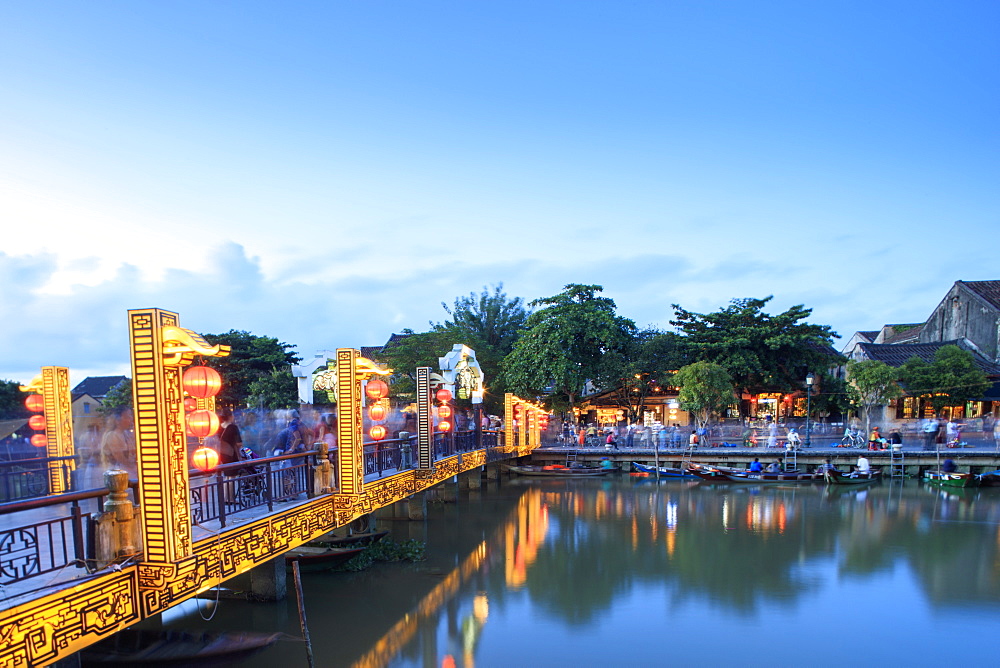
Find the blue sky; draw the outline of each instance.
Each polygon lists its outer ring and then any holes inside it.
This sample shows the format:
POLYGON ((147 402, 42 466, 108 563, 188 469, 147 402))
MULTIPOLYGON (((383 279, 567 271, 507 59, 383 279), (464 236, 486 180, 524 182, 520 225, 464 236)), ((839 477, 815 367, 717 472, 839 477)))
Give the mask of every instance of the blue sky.
POLYGON ((0 314, 0 378, 28 381, 42 364, 69 366, 73 377, 128 372, 126 309, 156 307, 178 311, 183 325, 202 333, 242 329, 294 343, 305 358, 320 349, 377 344, 406 327, 420 331, 446 315, 439 303, 502 281, 508 294, 529 300, 558 293, 566 283, 597 283, 638 324, 668 326, 673 302, 695 311, 714 311, 735 298, 774 295, 773 311, 802 303, 841 334, 926 318, 954 281, 1000 279, 997 256, 1000 209, 997 120, 1000 116, 1000 4, 993 2, 166 2, 54 2, 0 3, 0 314))

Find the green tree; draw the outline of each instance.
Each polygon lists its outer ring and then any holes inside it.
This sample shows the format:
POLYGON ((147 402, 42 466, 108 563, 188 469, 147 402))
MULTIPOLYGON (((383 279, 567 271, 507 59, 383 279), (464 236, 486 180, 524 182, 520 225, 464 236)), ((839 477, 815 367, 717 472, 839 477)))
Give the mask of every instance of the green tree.
MULTIPOLYGON (((433 325, 432 331, 443 334, 454 343, 463 343, 476 351, 477 359, 483 372, 488 393, 485 402, 487 411, 497 411, 502 403, 503 394, 507 390, 500 372, 503 359, 509 354, 524 331, 529 312, 520 297, 510 298, 503 291, 503 284, 494 285, 491 293, 485 286, 480 294, 471 293, 467 296, 456 298, 452 307, 441 304, 452 319, 433 325)), ((442 354, 452 348, 448 347, 442 354)))
POLYGON ((662 394, 671 383, 673 374, 681 367, 690 362, 686 340, 674 332, 663 332, 653 327, 638 332, 624 343, 620 350, 614 350, 605 355, 600 376, 601 388, 614 388, 609 398, 625 412, 630 422, 639 422, 648 398, 662 394))
POLYGON ((614 300, 597 295, 604 289, 597 285, 569 284, 557 295, 532 301, 530 307, 540 307, 527 318, 525 332, 503 362, 503 379, 512 391, 524 397, 545 397, 551 400, 562 399, 570 410, 584 390, 585 382, 600 379, 605 355, 620 353, 636 333, 633 321, 617 315, 614 300))
POLYGON ((966 401, 980 399, 990 386, 987 376, 976 364, 973 354, 954 345, 947 345, 939 348, 935 353, 933 362, 929 363, 918 357, 912 357, 901 367, 902 377, 907 393, 913 396, 923 396, 929 400, 937 415, 946 407, 964 405, 966 401))
POLYGON ((103 415, 110 415, 118 413, 124 408, 132 408, 133 404, 132 383, 131 378, 127 378, 110 389, 101 401, 101 405, 98 411, 103 415))
POLYGON ((762 309, 773 297, 761 299, 749 298, 731 300, 729 306, 714 313, 702 314, 687 311, 674 303, 675 319, 670 322, 685 335, 694 359, 716 363, 726 368, 732 376, 737 390, 753 394, 767 391, 786 392, 800 389, 808 370, 834 367, 844 360, 831 349, 832 340, 839 337, 829 326, 810 324, 804 321, 813 311, 797 304, 779 315, 770 315, 762 309))
POLYGON ((681 407, 694 415, 698 426, 705 427, 713 414, 722 414, 725 409, 735 401, 733 379, 723 366, 709 362, 699 361, 680 368, 673 378, 673 383, 679 387, 678 399, 681 407))
POLYGON ((23 419, 28 417, 29 413, 25 407, 24 402, 27 394, 19 390, 21 384, 15 381, 7 380, 2 380, 0 383, 0 419, 23 419))
POLYGON ((289 369, 275 369, 266 375, 262 375, 249 384, 247 402, 252 407, 258 407, 266 409, 275 409, 296 407, 298 403, 297 384, 289 369))
POLYGON ((412 329, 404 329, 402 333, 405 337, 382 351, 377 361, 388 365, 394 372, 389 380, 392 386, 391 394, 394 398, 410 401, 416 401, 416 367, 429 367, 434 370, 438 369, 438 359, 451 350, 454 344, 463 342, 460 333, 450 328, 442 328, 416 334, 412 329))
MULTIPOLYGON (((230 355, 225 357, 204 358, 205 363, 217 369, 222 377, 223 387, 216 399, 219 406, 242 407, 248 406, 252 382, 270 376, 275 371, 290 371, 290 366, 302 360, 293 350, 295 345, 279 342, 277 338, 255 335, 245 331, 232 330, 222 334, 207 334, 203 337, 211 344, 225 344, 231 347, 230 355)), ((296 402, 297 393, 293 386, 290 402, 296 402)))
POLYGON ((866 424, 866 433, 871 433, 871 411, 877 407, 886 405, 891 401, 903 395, 903 391, 899 385, 900 369, 892 367, 880 361, 872 360, 859 361, 850 359, 847 364, 847 387, 848 395, 853 403, 864 412, 866 424))

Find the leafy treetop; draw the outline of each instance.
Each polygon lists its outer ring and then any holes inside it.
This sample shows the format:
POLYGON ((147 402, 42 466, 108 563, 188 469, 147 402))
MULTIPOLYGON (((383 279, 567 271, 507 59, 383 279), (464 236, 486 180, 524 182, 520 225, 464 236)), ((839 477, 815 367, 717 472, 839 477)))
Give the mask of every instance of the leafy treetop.
MULTIPOLYGON (((217 369, 222 377, 223 387, 216 399, 220 406, 241 407, 249 406, 252 383, 266 377, 270 377, 273 371, 289 371, 291 365, 299 363, 301 359, 294 351, 295 345, 279 342, 277 338, 255 335, 245 331, 232 330, 222 334, 207 334, 203 337, 211 344, 226 344, 232 348, 228 357, 205 358, 205 363, 217 369)), ((297 400, 293 389, 291 395, 280 399, 278 403, 289 403, 294 404, 297 400)))

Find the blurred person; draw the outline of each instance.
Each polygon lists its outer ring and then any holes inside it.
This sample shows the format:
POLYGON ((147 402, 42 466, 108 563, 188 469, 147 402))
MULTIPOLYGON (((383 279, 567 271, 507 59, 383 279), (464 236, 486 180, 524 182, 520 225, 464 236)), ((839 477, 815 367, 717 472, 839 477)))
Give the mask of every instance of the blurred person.
POLYGON ((137 476, 136 448, 133 427, 133 413, 131 408, 123 406, 118 408, 107 417, 106 428, 101 440, 100 451, 102 466, 102 473, 107 470, 116 469, 127 471, 132 479, 137 476))

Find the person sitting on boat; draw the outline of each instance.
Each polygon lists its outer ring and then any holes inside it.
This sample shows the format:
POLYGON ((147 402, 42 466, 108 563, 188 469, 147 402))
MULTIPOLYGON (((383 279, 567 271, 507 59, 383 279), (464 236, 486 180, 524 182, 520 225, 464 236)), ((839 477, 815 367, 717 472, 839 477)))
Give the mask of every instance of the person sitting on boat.
POLYGON ((782 466, 780 460, 776 460, 767 466, 767 473, 780 473, 782 470, 782 466))
POLYGON ((957 473, 957 465, 953 460, 949 458, 944 460, 941 468, 943 473, 957 473))
POLYGON ((860 474, 869 474, 871 471, 870 462, 864 454, 860 454, 858 458, 855 469, 856 472, 860 474))
POLYGON ((759 458, 755 458, 751 464, 750 462, 749 468, 749 472, 754 473, 759 473, 763 471, 763 465, 759 462, 759 458))
POLYGON ((836 466, 832 463, 832 459, 828 457, 824 461, 824 463, 819 466, 816 473, 822 473, 828 470, 835 471, 837 470, 836 466))
POLYGON ((603 457, 600 463, 601 469, 610 470, 614 468, 613 462, 607 457, 603 457))

